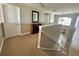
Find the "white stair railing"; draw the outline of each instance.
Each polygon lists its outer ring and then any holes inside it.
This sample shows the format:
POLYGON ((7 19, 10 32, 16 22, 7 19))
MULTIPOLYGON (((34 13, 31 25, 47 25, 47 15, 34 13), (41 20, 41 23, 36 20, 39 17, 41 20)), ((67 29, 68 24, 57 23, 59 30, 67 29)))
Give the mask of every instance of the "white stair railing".
MULTIPOLYGON (((62 34, 61 36, 62 25, 58 24, 52 24, 50 25, 44 25, 39 27, 40 29, 39 30, 38 43, 38 48, 40 49, 53 50, 62 51, 65 55, 69 55, 65 52, 68 50, 70 41, 68 43, 68 39, 71 39, 69 38, 68 38, 64 35, 62 34)), ((69 35, 71 35, 70 33, 69 35)))

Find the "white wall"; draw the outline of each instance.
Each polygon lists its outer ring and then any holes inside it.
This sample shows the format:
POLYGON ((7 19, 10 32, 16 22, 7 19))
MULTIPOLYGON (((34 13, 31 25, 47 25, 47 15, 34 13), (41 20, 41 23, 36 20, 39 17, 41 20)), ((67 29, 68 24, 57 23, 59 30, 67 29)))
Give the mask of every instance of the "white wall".
POLYGON ((45 19, 44 17, 44 24, 49 24, 50 16, 50 14, 46 13, 44 15, 45 19))
POLYGON ((10 4, 12 5, 16 5, 14 6, 20 7, 21 11, 21 31, 22 33, 31 32, 31 28, 32 18, 32 10, 38 11, 39 13, 39 21, 40 23, 44 23, 44 11, 40 10, 37 9, 26 5, 27 4, 16 3, 18 4, 14 3, 16 4, 10 4))
POLYGON ((43 19, 44 17, 44 22, 43 20, 44 24, 46 24, 54 23, 54 14, 52 13, 45 13, 43 19))
POLYGON ((77 28, 72 39, 72 43, 70 47, 70 51, 69 55, 75 55, 79 56, 79 28, 77 28))
POLYGON ((2 18, 2 5, 0 5, 0 21, 2 22, 3 21, 2 18))
POLYGON ((2 5, 0 5, 0 42, 1 44, 1 39, 3 39, 3 35, 2 28, 2 24, 1 24, 3 20, 2 17, 2 5))
POLYGON ((79 17, 76 19, 78 19, 78 23, 76 27, 76 29, 73 36, 72 41, 70 48, 70 49, 69 55, 73 55, 77 56, 75 55, 79 56, 79 17))
POLYGON ((50 23, 54 23, 54 15, 56 14, 52 13, 51 14, 50 23))
POLYGON ((2 20, 1 17, 2 19, 1 14, 1 7, 0 9, 0 21, 2 21, 2 20))

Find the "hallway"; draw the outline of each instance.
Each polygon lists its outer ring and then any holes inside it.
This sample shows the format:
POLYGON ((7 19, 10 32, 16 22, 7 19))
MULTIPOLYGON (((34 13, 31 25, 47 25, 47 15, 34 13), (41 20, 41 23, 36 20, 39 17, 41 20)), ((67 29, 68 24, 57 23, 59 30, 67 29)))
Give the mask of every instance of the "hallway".
POLYGON ((64 55, 62 53, 57 51, 53 51, 41 50, 36 47, 37 44, 38 34, 30 34, 28 35, 18 36, 6 39, 4 42, 2 51, 1 55, 4 56, 48 56, 46 55, 53 56, 57 56, 64 55))

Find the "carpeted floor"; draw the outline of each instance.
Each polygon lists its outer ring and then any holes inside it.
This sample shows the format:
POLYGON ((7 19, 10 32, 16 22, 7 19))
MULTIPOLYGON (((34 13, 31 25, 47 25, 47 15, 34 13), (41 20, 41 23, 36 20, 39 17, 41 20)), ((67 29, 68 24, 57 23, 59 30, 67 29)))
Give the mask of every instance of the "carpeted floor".
POLYGON ((44 50, 38 49, 36 45, 37 45, 38 34, 30 34, 28 35, 18 36, 9 38, 5 40, 3 46, 2 51, 0 55, 3 56, 58 56, 63 55, 61 52, 55 51, 44 50))

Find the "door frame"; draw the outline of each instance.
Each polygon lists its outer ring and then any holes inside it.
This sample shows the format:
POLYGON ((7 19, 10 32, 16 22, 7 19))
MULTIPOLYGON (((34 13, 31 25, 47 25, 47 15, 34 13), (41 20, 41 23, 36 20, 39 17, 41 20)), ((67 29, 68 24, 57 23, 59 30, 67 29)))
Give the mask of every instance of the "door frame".
MULTIPOLYGON (((18 14, 19 26, 19 31, 18 35, 21 35, 21 8, 10 4, 3 4, 2 7, 2 11, 3 15, 1 16, 3 16, 4 28, 5 34, 5 38, 7 38, 10 36, 7 37, 6 32, 6 27, 5 24, 6 26, 5 21, 5 15, 4 10, 5 6, 4 8, 5 5, 16 7, 18 8, 18 14)), ((15 34, 14 36, 16 36, 15 34)))

